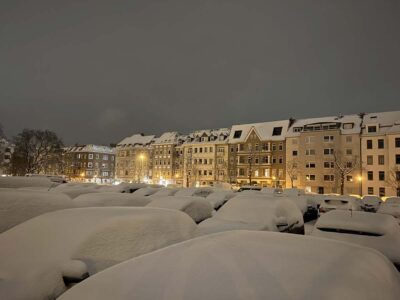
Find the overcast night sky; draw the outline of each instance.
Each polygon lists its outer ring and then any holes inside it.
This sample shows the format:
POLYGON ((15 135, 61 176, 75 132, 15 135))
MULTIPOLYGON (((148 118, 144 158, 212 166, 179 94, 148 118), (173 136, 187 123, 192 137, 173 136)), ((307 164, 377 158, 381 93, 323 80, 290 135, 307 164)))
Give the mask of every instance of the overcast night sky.
POLYGON ((283 1, 251 1, 129 0, 125 1, 81 0, 38 0, 34 1, 0 0, 0 122, 9 138, 24 128, 52 129, 68 144, 77 142, 107 144, 139 132, 158 134, 172 129, 184 133, 194 129, 225 127, 235 124, 283 119, 352 113, 394 110, 400 110, 400 1, 379 0, 307 1, 303 0, 283 1))

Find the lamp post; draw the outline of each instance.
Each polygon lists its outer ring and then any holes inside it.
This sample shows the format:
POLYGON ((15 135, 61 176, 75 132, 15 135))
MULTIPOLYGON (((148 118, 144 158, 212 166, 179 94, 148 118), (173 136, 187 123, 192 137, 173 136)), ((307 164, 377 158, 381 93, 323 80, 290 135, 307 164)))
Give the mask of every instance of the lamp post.
POLYGON ((143 174, 143 164, 144 158, 145 158, 143 154, 141 154, 140 157, 141 165, 139 177, 139 182, 142 182, 141 178, 143 174))
POLYGON ((276 188, 276 177, 274 176, 272 176, 273 183, 273 187, 276 188))

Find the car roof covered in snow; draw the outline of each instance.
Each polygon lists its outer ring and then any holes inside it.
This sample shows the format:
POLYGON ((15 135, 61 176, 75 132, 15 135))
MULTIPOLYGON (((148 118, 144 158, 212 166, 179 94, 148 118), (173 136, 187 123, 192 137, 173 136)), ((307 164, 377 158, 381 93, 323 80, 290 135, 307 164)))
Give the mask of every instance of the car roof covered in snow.
POLYGON ((394 300, 400 298, 400 283, 397 271, 385 256, 375 250, 344 242, 299 235, 251 231, 231 231, 209 235, 183 242, 125 262, 95 275, 72 288, 59 298, 60 300, 79 299, 113 299, 118 300, 137 299, 211 300, 278 299, 282 300, 297 299, 356 299, 371 300, 379 299, 394 300))
POLYGON ((333 229, 338 229, 371 233, 382 235, 384 235, 389 232, 390 232, 393 227, 397 227, 398 225, 394 218, 392 216, 388 215, 372 213, 360 211, 332 210, 322 215, 318 220, 315 226, 320 229, 320 228, 333 229))

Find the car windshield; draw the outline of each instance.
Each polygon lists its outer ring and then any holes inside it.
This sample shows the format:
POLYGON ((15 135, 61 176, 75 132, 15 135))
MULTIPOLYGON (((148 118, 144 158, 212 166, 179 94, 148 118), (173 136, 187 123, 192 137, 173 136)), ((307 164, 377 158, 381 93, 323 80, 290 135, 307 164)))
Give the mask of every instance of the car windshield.
POLYGON ((341 233, 346 234, 360 235, 367 236, 383 236, 383 234, 378 234, 380 233, 362 231, 345 229, 337 228, 318 227, 319 230, 327 232, 341 233))

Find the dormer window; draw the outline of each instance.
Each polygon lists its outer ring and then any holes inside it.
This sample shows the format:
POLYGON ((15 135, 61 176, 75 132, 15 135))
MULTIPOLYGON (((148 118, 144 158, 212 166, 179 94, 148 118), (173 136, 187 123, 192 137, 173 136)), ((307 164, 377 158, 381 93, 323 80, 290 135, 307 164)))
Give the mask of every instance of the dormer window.
POLYGON ((272 135, 275 136, 280 136, 282 132, 282 127, 275 127, 274 126, 272 135))
POLYGON ((343 125, 343 129, 353 129, 354 127, 354 123, 344 123, 343 125))
POLYGON ((377 131, 377 126, 373 125, 375 126, 368 126, 367 128, 367 132, 370 133, 376 133, 377 131))
POLYGON ((241 137, 242 131, 243 130, 236 130, 234 133, 234 137, 232 138, 236 139, 241 137))
POLYGON ((302 131, 302 127, 294 127, 293 130, 295 132, 301 132, 302 131))

